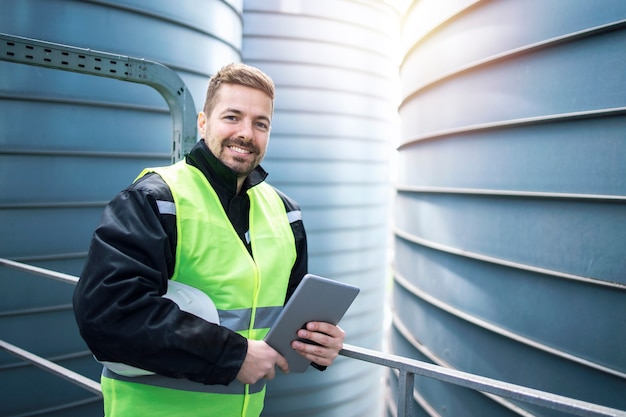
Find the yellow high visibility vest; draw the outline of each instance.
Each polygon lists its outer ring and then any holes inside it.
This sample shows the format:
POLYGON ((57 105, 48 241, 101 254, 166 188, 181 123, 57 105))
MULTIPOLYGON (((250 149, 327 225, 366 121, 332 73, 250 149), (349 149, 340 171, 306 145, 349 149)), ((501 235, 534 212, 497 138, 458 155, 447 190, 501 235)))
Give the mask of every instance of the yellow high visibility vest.
MULTIPOLYGON (((200 170, 181 161, 171 166, 145 169, 138 178, 149 172, 157 172, 170 188, 174 199, 178 234, 175 267, 172 279, 200 289, 212 299, 218 311, 221 324, 249 339, 260 340, 265 336, 284 303, 289 277, 296 258, 295 241, 283 202, 280 197, 270 185, 263 182, 246 191, 250 200, 249 229, 252 257, 232 226, 215 191, 200 170)), ((184 416, 255 417, 261 414, 265 393, 265 384, 263 380, 254 385, 242 384, 235 380, 228 386, 204 384, 157 375, 125 377, 105 369, 101 380, 105 406, 105 415, 109 417, 146 416, 184 416)))

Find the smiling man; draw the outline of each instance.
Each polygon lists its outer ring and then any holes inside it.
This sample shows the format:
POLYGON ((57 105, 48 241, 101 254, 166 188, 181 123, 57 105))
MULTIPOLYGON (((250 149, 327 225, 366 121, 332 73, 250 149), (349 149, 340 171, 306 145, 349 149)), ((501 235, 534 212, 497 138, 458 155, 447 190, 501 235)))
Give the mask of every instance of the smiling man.
MULTIPOLYGON (((265 380, 274 378, 276 367, 287 373, 290 367, 285 358, 263 341, 274 320, 307 271, 307 249, 306 236, 297 203, 264 181, 267 174, 260 166, 268 145, 273 109, 274 85, 271 79, 259 69, 242 64, 231 64, 224 67, 210 80, 203 112, 198 115, 198 127, 201 138, 183 161, 166 167, 149 168, 108 204, 93 237, 84 269, 74 294, 75 315, 82 335, 97 359, 106 364, 101 378, 106 416, 258 416, 262 411, 265 392, 265 380), (209 320, 192 313, 184 304, 204 302, 202 298, 175 302, 167 289, 179 284, 209 299, 219 319, 209 320)), ((310 322, 297 335, 316 343, 293 342, 292 347, 319 369, 332 364, 343 344, 344 330, 326 323, 310 322)))
POLYGON ((269 138, 271 118, 273 109, 271 96, 265 91, 237 84, 220 84, 219 91, 219 101, 215 102, 208 100, 204 110, 198 116, 198 126, 201 136, 211 152, 225 165, 237 175, 237 189, 239 192, 244 180, 261 162, 265 154, 269 138))

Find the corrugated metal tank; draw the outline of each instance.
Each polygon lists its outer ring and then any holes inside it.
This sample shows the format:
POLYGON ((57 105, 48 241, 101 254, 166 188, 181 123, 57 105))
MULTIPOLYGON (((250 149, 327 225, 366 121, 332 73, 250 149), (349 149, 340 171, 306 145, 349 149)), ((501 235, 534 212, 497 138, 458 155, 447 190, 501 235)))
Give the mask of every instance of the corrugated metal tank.
MULTIPOLYGON (((0 256, 76 275, 80 273, 90 238, 105 204, 146 166, 167 164, 170 160, 172 128, 167 105, 157 92, 146 86, 0 61, 0 256)), ((240 61, 242 1, 121 1, 16 0, 2 2, 0 14, 0 32, 159 61, 176 70, 191 91, 198 109, 202 106, 208 79, 224 62, 240 61)), ((100 368, 91 357, 77 331, 71 307, 72 286, 0 267, 0 337, 95 379, 99 378, 100 368)), ((9 416, 41 412, 48 416, 102 415, 102 404, 92 395, 32 366, 27 366, 12 356, 0 351, 0 415, 9 416)))
MULTIPOLYGON (((359 286, 363 290, 340 324, 347 332, 346 342, 365 347, 380 349, 383 336, 383 304, 387 274, 389 177, 388 170, 389 147, 396 115, 397 56, 393 53, 398 41, 393 34, 398 22, 396 12, 382 1, 311 1, 245 0, 242 61, 259 67, 272 76, 277 86, 276 106, 269 148, 263 165, 270 173, 268 181, 294 198, 301 204, 309 239, 310 272, 359 286)), ((269 383, 264 416, 380 416, 382 411, 382 370, 376 367, 340 357, 332 367, 322 373, 312 369, 300 375, 279 376, 269 383)))
MULTIPOLYGON (((626 1, 597 2, 564 0, 468 1, 413 1, 402 23, 404 55, 400 73, 402 93, 397 197, 394 204, 395 236, 392 349, 395 353, 510 382, 626 410, 626 226, 626 1)), ((415 415, 484 416, 527 415, 556 416, 560 413, 490 396, 418 376, 416 380, 418 407, 415 415)))

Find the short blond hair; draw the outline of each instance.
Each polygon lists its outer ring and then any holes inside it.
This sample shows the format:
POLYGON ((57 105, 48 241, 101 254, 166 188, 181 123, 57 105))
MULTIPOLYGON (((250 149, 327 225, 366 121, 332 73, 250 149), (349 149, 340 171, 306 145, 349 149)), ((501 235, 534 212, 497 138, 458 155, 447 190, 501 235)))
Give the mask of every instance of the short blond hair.
POLYGON ((275 94, 275 86, 273 81, 269 76, 259 69, 255 67, 241 63, 232 63, 224 66, 214 75, 210 79, 203 110, 207 116, 211 114, 216 104, 217 94, 222 83, 235 84, 253 88, 265 92, 272 100, 272 112, 273 110, 273 102, 275 94))

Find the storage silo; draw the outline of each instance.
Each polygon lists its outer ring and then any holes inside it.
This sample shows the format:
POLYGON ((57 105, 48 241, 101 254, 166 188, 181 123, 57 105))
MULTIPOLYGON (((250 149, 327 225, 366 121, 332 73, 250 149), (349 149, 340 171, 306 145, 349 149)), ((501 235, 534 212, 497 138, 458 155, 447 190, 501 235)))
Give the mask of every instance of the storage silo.
MULTIPOLYGON (((145 167, 169 164, 172 144, 171 120, 165 100, 151 87, 114 80, 0 61, 0 256, 74 275, 80 274, 91 235, 106 203, 145 167)), ((240 61, 242 4, 238 0, 190 0, 182 2, 135 0, 85 1, 53 0, 11 0, 2 2, 0 17, 0 32, 25 37, 156 61, 175 69, 190 90, 198 109, 202 106, 209 76, 225 62, 240 61)), ((77 331, 71 304, 73 286, 0 267, 0 334, 2 339, 98 381, 101 368, 88 351, 77 331)), ((92 394, 0 351, 0 379, 5 381, 0 397, 0 415, 24 415, 77 416, 102 415, 102 402, 92 394)))
MULTIPOLYGON (((309 272, 359 286, 362 291, 340 324, 347 331, 346 343, 380 350, 383 338, 383 307, 388 271, 388 202, 390 193, 388 163, 389 150, 397 115, 397 39, 394 35, 398 23, 396 11, 382 1, 327 0, 307 1, 245 0, 242 61, 265 70, 274 80, 277 88, 270 144, 263 166, 269 171, 268 181, 300 202, 309 240, 309 272)), ((381 368, 340 357, 335 364, 323 373, 310 369, 303 374, 280 375, 269 383, 264 416, 380 416, 383 385, 381 368)))
MULTIPOLYGON (((402 93, 397 195, 394 202, 395 238, 394 283, 392 294, 393 329, 389 342, 394 353, 618 409, 626 409, 626 255, 626 91, 626 24, 626 2, 609 0, 600 2, 561 0, 471 1, 423 1, 413 1, 402 23, 404 55, 400 73, 402 93)), ((422 377, 416 377, 417 415, 484 416, 526 415, 557 416, 561 413, 487 395, 422 377)))

